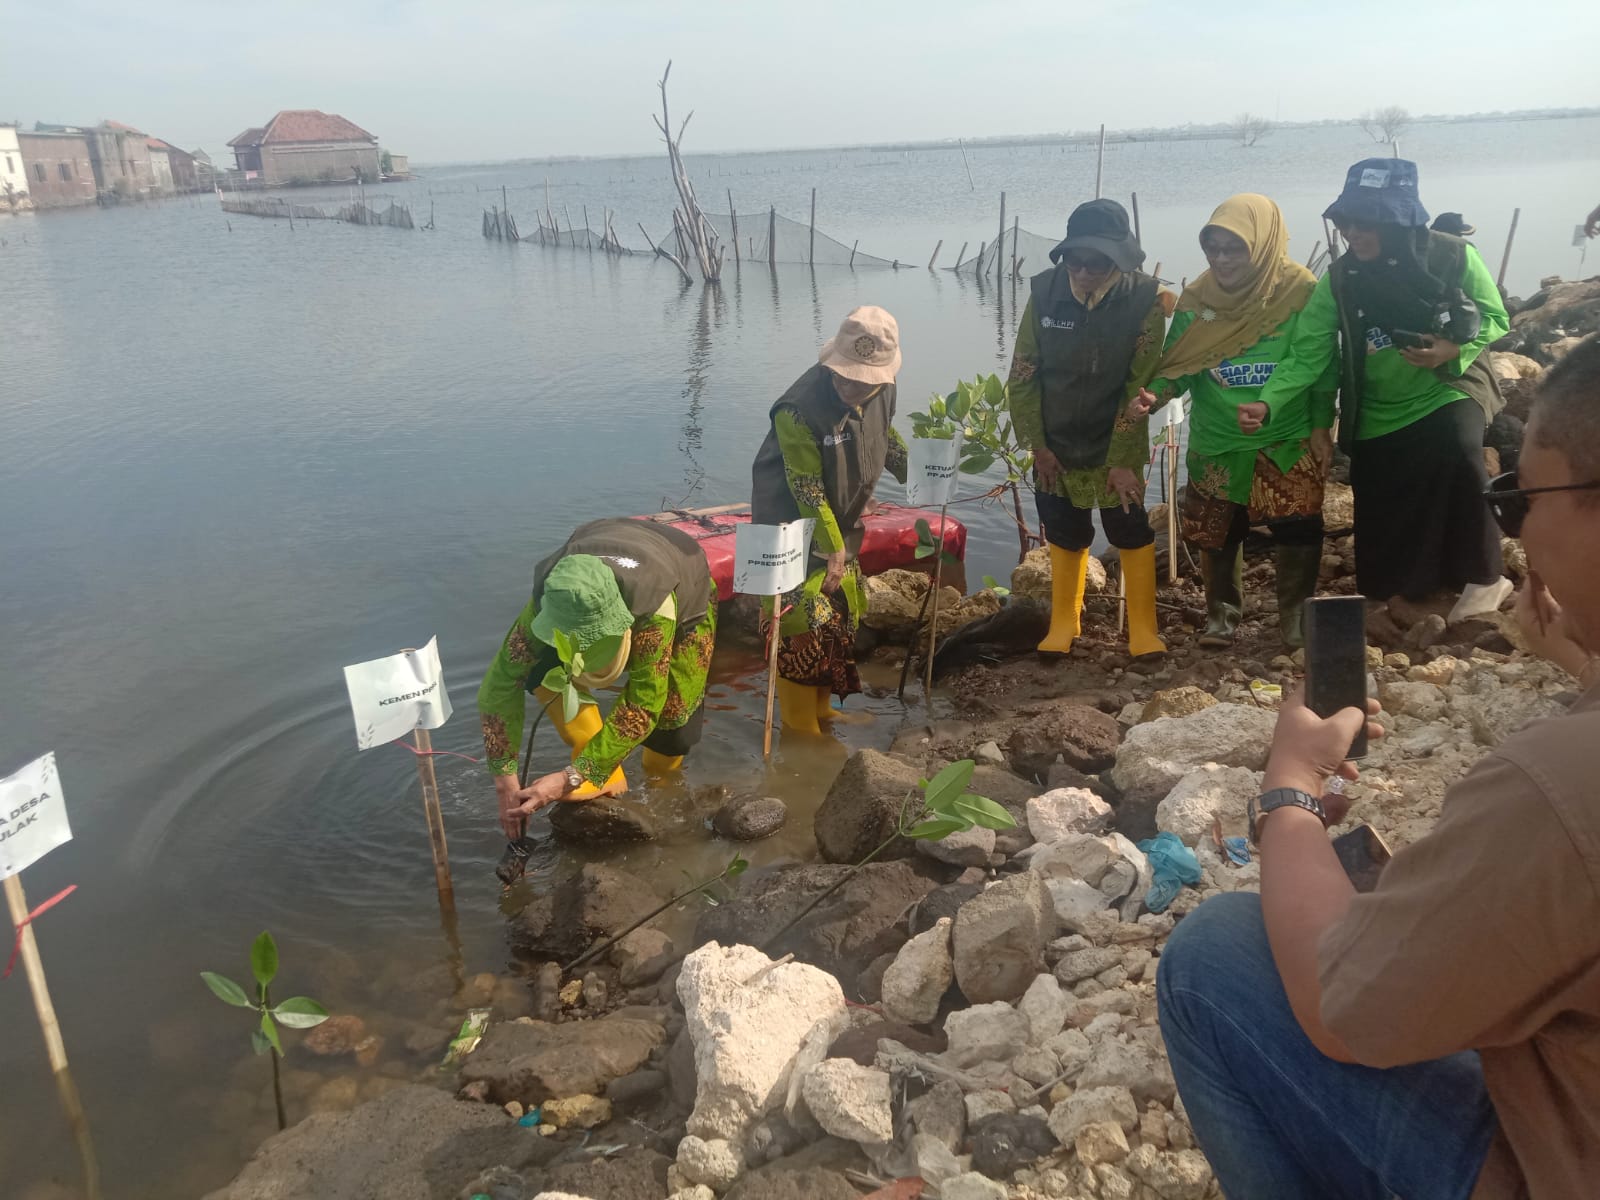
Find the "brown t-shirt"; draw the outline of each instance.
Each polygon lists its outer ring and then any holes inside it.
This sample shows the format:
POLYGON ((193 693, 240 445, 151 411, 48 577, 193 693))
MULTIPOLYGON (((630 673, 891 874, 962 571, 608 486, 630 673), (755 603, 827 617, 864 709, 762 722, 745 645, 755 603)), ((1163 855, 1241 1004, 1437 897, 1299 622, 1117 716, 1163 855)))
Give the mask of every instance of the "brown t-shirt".
POLYGON ((1326 932, 1319 948, 1323 1022, 1364 1064, 1386 1068, 1476 1049, 1501 1126, 1473 1193, 1474 1200, 1575 1200, 1600 1196, 1600 686, 1589 690, 1566 716, 1537 723, 1501 744, 1448 791, 1435 831, 1395 856, 1374 892, 1356 897, 1344 919, 1326 932))

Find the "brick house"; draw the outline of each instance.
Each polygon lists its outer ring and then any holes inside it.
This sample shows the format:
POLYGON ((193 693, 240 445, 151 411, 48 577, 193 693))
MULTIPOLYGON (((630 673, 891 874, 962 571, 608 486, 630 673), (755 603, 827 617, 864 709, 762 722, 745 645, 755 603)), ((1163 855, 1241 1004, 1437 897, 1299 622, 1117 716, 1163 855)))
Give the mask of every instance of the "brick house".
POLYGON ((27 179, 29 194, 36 208, 95 204, 98 189, 88 137, 83 130, 52 129, 17 130, 17 139, 27 179))
POLYGON ((234 150, 237 167, 248 178, 270 185, 347 181, 358 176, 366 182, 376 182, 380 178, 378 138, 341 116, 313 109, 279 111, 265 127, 250 127, 227 144, 234 150))

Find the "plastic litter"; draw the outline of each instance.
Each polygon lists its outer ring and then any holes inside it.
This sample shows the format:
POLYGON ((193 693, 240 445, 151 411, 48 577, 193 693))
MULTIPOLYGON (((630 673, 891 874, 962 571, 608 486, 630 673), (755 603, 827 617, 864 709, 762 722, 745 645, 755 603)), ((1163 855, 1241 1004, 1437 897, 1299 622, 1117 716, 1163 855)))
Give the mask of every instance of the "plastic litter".
POLYGON ((540 1124, 542 1108, 535 1108, 530 1110, 517 1120, 518 1125, 527 1128, 531 1128, 540 1124))
POLYGON ((1200 882, 1202 875, 1198 859, 1176 834, 1163 831, 1154 838, 1137 843, 1138 848, 1148 856, 1153 876, 1153 882, 1145 897, 1145 906, 1152 913, 1161 913, 1170 905, 1184 885, 1200 882))

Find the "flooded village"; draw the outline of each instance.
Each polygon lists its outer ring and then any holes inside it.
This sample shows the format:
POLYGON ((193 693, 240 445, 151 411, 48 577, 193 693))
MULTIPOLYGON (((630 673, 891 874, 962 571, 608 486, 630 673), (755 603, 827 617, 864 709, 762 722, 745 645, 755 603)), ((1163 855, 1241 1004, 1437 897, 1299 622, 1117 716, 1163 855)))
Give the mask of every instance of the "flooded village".
POLYGON ((1568 1197, 1600 1141, 1586 1098, 1596 1009, 1582 845, 1600 815, 1578 785, 1596 715, 1600 431, 1600 282, 1585 258, 1600 221, 1599 115, 1551 110, 1485 119, 1233 120, 1021 138, 855 140, 825 151, 713 151, 703 63, 635 89, 652 146, 628 156, 457 162, 389 88, 252 87, 217 110, 255 120, 225 142, 207 121, 0 124, 0 269, 9 303, 0 492, 17 580, 0 594, 16 714, 0 743, 0 865, 17 946, 0 997, 0 1194, 35 1200, 1205 1200, 1263 1196, 1568 1197), (403 154, 340 112, 272 105, 316 95, 423 153, 403 154))

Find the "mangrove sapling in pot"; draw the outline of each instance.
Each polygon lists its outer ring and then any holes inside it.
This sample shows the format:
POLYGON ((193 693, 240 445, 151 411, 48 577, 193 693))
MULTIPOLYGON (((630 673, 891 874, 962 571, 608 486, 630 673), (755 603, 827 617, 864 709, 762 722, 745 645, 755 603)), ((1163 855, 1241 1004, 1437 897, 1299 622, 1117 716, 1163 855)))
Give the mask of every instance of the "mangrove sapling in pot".
POLYGON ((939 841, 952 834, 978 827, 1000 830, 1014 828, 1017 822, 1004 807, 989 798, 966 792, 976 766, 973 759, 963 759, 946 765, 932 780, 919 780, 918 788, 908 792, 897 815, 894 831, 881 843, 848 869, 840 878, 819 893, 787 923, 764 941, 758 949, 765 951, 773 946, 823 901, 900 838, 923 841, 939 841))
POLYGON ((279 1130, 287 1129, 279 1065, 283 1049, 277 1025, 300 1029, 311 1028, 327 1020, 329 1015, 325 1007, 308 997, 291 997, 274 1005, 270 996, 270 985, 278 970, 279 960, 276 944, 269 932, 263 931, 253 942, 250 953, 251 971, 256 983, 256 998, 252 1001, 241 986, 225 976, 209 971, 200 972, 201 978, 216 996, 228 1005, 255 1010, 260 1016, 259 1027, 251 1032, 252 1047, 257 1055, 267 1053, 271 1055, 273 1087, 279 1130))

